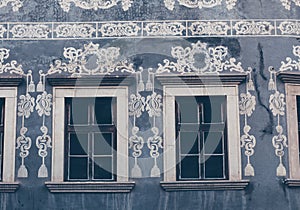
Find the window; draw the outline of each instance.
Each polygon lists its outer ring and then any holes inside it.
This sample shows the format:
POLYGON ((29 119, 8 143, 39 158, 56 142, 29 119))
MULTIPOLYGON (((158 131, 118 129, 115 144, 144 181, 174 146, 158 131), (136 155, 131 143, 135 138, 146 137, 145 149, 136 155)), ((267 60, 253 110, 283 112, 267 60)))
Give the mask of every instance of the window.
POLYGON ((174 77, 166 76, 159 76, 157 77, 163 86, 164 92, 164 150, 164 179, 161 183, 162 188, 167 191, 194 190, 236 190, 244 189, 248 184, 249 180, 242 180, 241 166, 240 134, 238 100, 238 80, 231 80, 229 75, 220 84, 221 76, 216 77, 216 82, 211 75, 209 79, 209 85, 203 85, 204 77, 178 76, 174 77))
MULTIPOLYGON (((0 87, 0 170, 0 192, 14 192, 18 189, 19 184, 15 182, 15 150, 16 128, 16 109, 12 108, 17 106, 17 87, 0 87)), ((10 82, 12 86, 16 86, 22 81, 18 79, 14 82, 10 82)))
POLYGON ((69 87, 55 86, 53 90, 54 103, 53 104, 53 139, 52 172, 51 182, 46 182, 46 185, 51 192, 130 192, 134 186, 134 182, 129 182, 128 177, 128 147, 127 143, 128 133, 128 90, 126 86, 84 87, 69 87))
MULTIPOLYGON (((289 177, 286 181, 288 186, 300 186, 300 164, 299 159, 300 161, 299 155, 300 151, 299 147, 300 143, 299 144, 300 131, 299 127, 300 123, 300 85, 296 84, 286 83, 285 85, 286 91, 286 95, 287 127, 289 143, 288 149, 289 153, 289 177)), ((284 78, 284 74, 282 77, 284 78)), ((284 81, 287 82, 289 81, 284 81)))
POLYGON ((176 127, 176 139, 177 161, 177 180, 189 180, 228 179, 227 147, 226 120, 226 96, 179 96, 175 97, 176 127))
POLYGON ((99 180, 104 181, 111 181, 115 180, 116 132, 116 119, 113 117, 116 116, 115 103, 115 98, 109 97, 99 97, 95 98, 66 98, 66 129, 65 146, 66 144, 65 161, 65 180, 70 181, 74 180, 81 181, 95 181, 99 180))

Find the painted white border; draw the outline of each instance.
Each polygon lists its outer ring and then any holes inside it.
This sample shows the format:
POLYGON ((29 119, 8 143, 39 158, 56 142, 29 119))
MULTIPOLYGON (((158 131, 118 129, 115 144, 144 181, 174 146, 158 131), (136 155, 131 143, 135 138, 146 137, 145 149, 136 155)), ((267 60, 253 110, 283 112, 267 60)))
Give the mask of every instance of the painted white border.
POLYGON ((53 136, 52 159, 52 171, 51 182, 64 182, 64 139, 64 119, 65 101, 65 97, 117 97, 117 178, 117 182, 128 182, 128 141, 127 143, 128 135, 128 106, 127 102, 128 98, 128 88, 119 86, 117 87, 53 87, 53 136))
POLYGON ((238 85, 230 86, 222 86, 216 87, 194 85, 192 86, 173 86, 166 85, 164 88, 164 124, 164 145, 165 149, 164 156, 164 182, 176 182, 176 154, 175 129, 175 96, 202 96, 225 95, 227 98, 227 116, 228 148, 228 153, 229 181, 240 181, 242 177, 241 172, 241 162, 240 139, 239 115, 238 102, 238 85))

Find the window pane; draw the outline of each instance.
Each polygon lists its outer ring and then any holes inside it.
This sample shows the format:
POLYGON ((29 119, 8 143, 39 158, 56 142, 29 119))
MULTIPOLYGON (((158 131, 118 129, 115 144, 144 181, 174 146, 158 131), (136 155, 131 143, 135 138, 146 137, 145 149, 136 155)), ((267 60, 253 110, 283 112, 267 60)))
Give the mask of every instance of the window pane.
POLYGON ((182 179, 189 178, 199 178, 199 164, 198 159, 199 161, 199 157, 197 156, 189 157, 187 156, 182 159, 180 164, 181 166, 180 174, 182 179))
POLYGON ((198 116, 199 114, 198 109, 198 105, 196 99, 195 101, 195 97, 186 97, 182 96, 184 97, 176 97, 176 102, 177 102, 179 106, 178 107, 180 112, 180 116, 181 120, 180 123, 198 123, 198 116))
POLYGON ((112 133, 94 133, 94 155, 112 155, 112 133))
POLYGON ((224 108, 223 106, 225 105, 226 97, 224 96, 200 96, 202 97, 198 97, 199 102, 202 103, 203 103, 203 117, 202 121, 205 123, 217 123, 224 122, 224 108))
POLYGON ((70 134, 70 155, 87 155, 88 153, 88 134, 82 134, 78 133, 76 134, 70 134))
POLYGON ((0 98, 0 125, 4 125, 4 103, 5 99, 4 98, 0 98))
POLYGON ((69 178, 72 179, 87 179, 88 177, 88 158, 84 158, 80 157, 81 158, 76 157, 72 157, 71 159, 70 157, 69 170, 69 178))
POLYGON ((89 104, 91 100, 90 98, 73 98, 71 99, 67 99, 67 103, 71 104, 70 105, 70 123, 71 125, 80 124, 88 124, 88 116, 89 118, 88 110, 89 104))
POLYGON ((204 134, 204 153, 207 154, 223 154, 223 132, 203 132, 204 134))
POLYGON ((183 154, 197 154, 199 153, 198 144, 198 132, 180 132, 180 153, 183 154))
POLYGON ((110 97, 103 97, 99 98, 96 98, 95 101, 95 120, 96 124, 112 124, 112 98, 110 97))
POLYGON ((94 179, 110 179, 114 178, 112 176, 113 173, 112 168, 112 158, 106 157, 100 157, 102 158, 96 157, 98 158, 94 158, 94 179))
POLYGON ((207 158, 204 164, 205 164, 205 178, 224 178, 223 171, 223 156, 206 156, 206 158, 207 158))

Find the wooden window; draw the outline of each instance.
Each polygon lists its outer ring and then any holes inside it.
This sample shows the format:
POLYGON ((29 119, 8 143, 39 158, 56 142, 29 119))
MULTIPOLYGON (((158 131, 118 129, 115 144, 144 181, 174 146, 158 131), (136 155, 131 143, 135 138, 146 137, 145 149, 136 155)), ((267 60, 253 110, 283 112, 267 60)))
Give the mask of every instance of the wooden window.
POLYGON ((105 97, 89 98, 78 97, 74 98, 66 98, 65 101, 66 107, 65 124, 66 126, 65 131, 65 162, 67 163, 65 169, 65 180, 70 181, 112 181, 116 180, 115 172, 116 168, 116 101, 114 97, 105 97))
POLYGON ((227 143, 226 120, 226 96, 179 96, 175 98, 176 102, 175 110, 176 122, 176 140, 177 162, 177 168, 176 172, 177 180, 193 180, 216 179, 228 179, 227 154, 227 143))
POLYGON ((3 163, 3 146, 4 142, 3 144, 4 138, 4 115, 5 111, 4 109, 5 105, 4 104, 5 100, 4 98, 0 98, 0 180, 2 180, 3 163))

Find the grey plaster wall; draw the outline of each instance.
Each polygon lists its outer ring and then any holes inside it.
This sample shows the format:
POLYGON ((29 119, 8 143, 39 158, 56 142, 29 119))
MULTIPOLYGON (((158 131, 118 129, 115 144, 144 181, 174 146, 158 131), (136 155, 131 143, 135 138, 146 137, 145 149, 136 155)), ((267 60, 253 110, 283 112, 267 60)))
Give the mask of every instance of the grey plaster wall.
MULTIPOLYGON (((283 209, 300 209, 300 188, 288 188, 283 182, 283 177, 276 177, 276 168, 278 164, 278 158, 275 154, 272 139, 276 132, 275 128, 276 122, 269 108, 269 99, 268 82, 269 76, 268 67, 273 66, 278 70, 281 61, 292 54, 293 45, 300 45, 299 37, 238 37, 234 38, 219 36, 219 37, 184 39, 186 38, 174 38, 140 39, 126 38, 102 40, 93 40, 93 43, 98 43, 103 47, 113 46, 121 48, 121 55, 129 59, 137 67, 156 68, 158 63, 162 63, 163 59, 171 57, 171 48, 179 45, 185 47, 198 41, 214 46, 222 45, 228 47, 230 55, 240 61, 244 68, 253 67, 255 90, 254 94, 257 99, 257 108, 248 122, 252 129, 251 134, 255 135, 257 142, 255 153, 250 159, 255 169, 255 177, 243 177, 250 180, 250 184, 245 190, 237 191, 206 191, 166 192, 161 188, 159 183, 164 177, 154 178, 149 177, 153 159, 149 157, 149 149, 144 148, 140 166, 143 170, 143 178, 137 179, 129 178, 137 183, 131 193, 120 194, 116 193, 62 193, 54 194, 49 192, 44 183, 51 178, 37 178, 41 160, 38 154, 38 149, 34 146, 35 139, 40 133, 41 119, 35 111, 26 122, 28 129, 28 136, 32 137, 33 145, 30 150, 30 154, 26 161, 26 166, 29 172, 28 178, 15 178, 20 184, 20 188, 14 193, 0 193, 0 209, 85 209, 122 210, 133 209, 156 210, 233 209, 255 209, 259 210, 268 209, 278 210, 283 209)), ((107 10, 85 10, 71 6, 71 10, 67 13, 62 10, 56 1, 40 0, 25 0, 19 12, 12 12, 10 6, 0 8, 0 22, 40 22, 62 22, 136 20, 196 20, 225 19, 229 20, 240 19, 300 19, 300 7, 293 5, 290 11, 285 9, 279 0, 238 0, 237 6, 229 12, 224 5, 208 9, 189 9, 176 4, 173 12, 164 7, 162 0, 149 1, 141 0, 135 0, 132 6, 128 11, 124 12, 119 5, 107 10)), ((38 70, 47 71, 54 59, 64 59, 63 54, 64 47, 70 47, 81 48, 91 40, 9 40, 0 42, 0 47, 10 49, 10 56, 7 61, 16 60, 26 70, 32 70, 35 82, 39 79, 38 70)), ((146 138, 150 128, 148 116, 144 115, 138 122, 146 138)), ((51 175, 51 148, 46 159, 46 164, 51 175)), ((51 117, 46 119, 46 125, 52 135, 52 123, 51 117)), ((17 91, 22 95, 25 91, 26 86, 23 82, 17 91)), ((284 163, 288 171, 288 153, 285 149, 284 163)), ((21 161, 16 150, 16 172, 21 161)), ((278 80, 279 91, 284 92, 284 85, 278 80)), ((246 166, 246 158, 242 153, 242 167, 246 166)), ((21 121, 18 117, 17 128, 17 136, 21 125, 21 121)), ((47 84, 46 90, 52 94, 52 87, 47 84)), ((282 124, 286 133, 286 121, 284 117, 282 124)), ((162 116, 158 120, 158 124, 162 129, 162 116)), ((161 155, 158 167, 163 168, 161 155)), ((136 86, 130 86, 130 91, 134 93, 136 86)), ((245 88, 245 83, 239 87, 242 92, 245 88)), ((157 85, 158 90, 162 95, 161 87, 157 85)), ((133 163, 131 159, 130 169, 133 163)), ((37 92, 31 95, 36 96, 37 92)))

